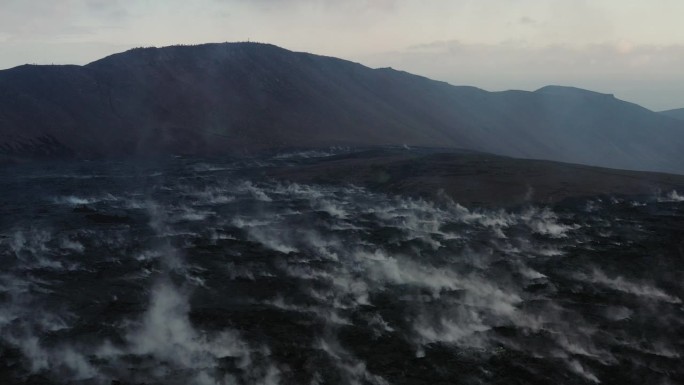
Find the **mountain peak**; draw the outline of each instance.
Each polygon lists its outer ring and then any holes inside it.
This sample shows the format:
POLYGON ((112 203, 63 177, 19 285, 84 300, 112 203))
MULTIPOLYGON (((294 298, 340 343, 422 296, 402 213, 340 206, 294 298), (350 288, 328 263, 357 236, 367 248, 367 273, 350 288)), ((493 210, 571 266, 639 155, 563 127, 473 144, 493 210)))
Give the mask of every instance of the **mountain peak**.
POLYGON ((293 52, 269 43, 249 42, 225 42, 221 43, 208 43, 193 45, 175 45, 159 47, 138 47, 122 52, 111 55, 87 64, 87 66, 93 66, 104 63, 123 60, 147 59, 160 58, 171 58, 186 55, 194 55, 202 57, 221 57, 239 52, 266 52, 291 53, 293 52))

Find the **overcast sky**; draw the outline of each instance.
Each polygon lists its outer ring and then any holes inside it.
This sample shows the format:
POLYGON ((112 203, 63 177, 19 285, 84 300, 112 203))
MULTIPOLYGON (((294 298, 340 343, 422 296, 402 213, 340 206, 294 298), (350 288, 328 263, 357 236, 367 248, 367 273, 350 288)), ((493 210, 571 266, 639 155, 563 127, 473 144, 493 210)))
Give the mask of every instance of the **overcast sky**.
POLYGON ((684 107, 684 0, 319 0, 0 0, 0 69, 27 63, 82 64, 132 47, 248 40, 272 43, 290 49, 340 57, 374 67, 393 67, 459 85, 473 85, 489 90, 521 89, 532 90, 548 84, 571 85, 608 93, 655 110, 684 107))

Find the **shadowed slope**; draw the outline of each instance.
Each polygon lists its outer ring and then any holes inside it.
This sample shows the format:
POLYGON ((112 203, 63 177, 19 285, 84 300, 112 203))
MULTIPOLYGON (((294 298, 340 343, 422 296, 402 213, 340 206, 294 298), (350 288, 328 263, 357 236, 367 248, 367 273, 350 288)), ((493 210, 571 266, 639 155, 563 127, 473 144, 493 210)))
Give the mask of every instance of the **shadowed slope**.
POLYGON ((683 120, 684 120, 684 108, 679 108, 681 109, 674 109, 665 111, 661 111, 660 114, 668 116, 676 119, 683 120))
POLYGON ((248 43, 136 49, 81 66, 23 66, 0 72, 0 148, 4 153, 25 156, 90 156, 171 153, 195 154, 248 153, 269 149, 339 146, 410 145, 462 148, 518 157, 547 159, 620 168, 677 172, 684 172, 684 123, 602 94, 572 88, 546 87, 535 92, 513 91, 492 93, 471 87, 459 87, 390 69, 372 69, 344 60, 288 51, 271 45, 248 43))

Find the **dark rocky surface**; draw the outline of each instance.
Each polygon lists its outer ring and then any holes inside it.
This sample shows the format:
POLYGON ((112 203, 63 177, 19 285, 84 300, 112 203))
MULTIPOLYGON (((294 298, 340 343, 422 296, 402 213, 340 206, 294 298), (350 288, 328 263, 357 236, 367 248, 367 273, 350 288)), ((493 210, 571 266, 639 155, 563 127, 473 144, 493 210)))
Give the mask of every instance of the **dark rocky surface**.
POLYGON ((316 159, 268 169, 264 172, 266 176, 297 183, 336 184, 347 183, 365 187, 375 191, 428 198, 434 200, 447 197, 463 204, 492 207, 517 206, 528 204, 553 204, 571 198, 580 198, 616 195, 629 195, 654 196, 668 191, 684 189, 684 176, 671 174, 639 172, 595 167, 539 160, 517 159, 474 152, 419 148, 409 149, 397 148, 393 149, 372 149, 316 159))
POLYGON ((518 161, 479 154, 396 150, 308 152, 247 159, 174 158, 149 162, 35 162, 0 167, 0 264, 0 384, 171 384, 575 384, 684 383, 684 342, 684 198, 678 189, 681 177, 597 169, 546 162, 518 161), (534 196, 551 197, 550 203, 506 201, 495 193, 465 202, 458 196, 464 172, 491 192, 495 180, 506 181, 501 191, 515 192, 522 182, 536 183, 534 196), (445 192, 432 199, 408 196, 430 191, 442 184, 445 192), (512 203, 510 208, 478 206, 474 201, 512 203), (664 189, 649 194, 641 182, 664 189), (565 193, 554 195, 559 183, 565 193))

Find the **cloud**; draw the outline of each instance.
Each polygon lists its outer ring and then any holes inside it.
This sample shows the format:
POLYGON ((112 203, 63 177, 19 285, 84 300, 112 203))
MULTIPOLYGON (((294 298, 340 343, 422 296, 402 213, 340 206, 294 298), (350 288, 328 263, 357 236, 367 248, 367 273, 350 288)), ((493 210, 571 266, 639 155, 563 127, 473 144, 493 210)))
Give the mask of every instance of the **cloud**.
POLYGON ((85 0, 85 8, 93 14, 97 16, 105 17, 109 20, 122 20, 131 16, 129 9, 125 7, 121 0, 85 0))
POLYGON ((517 21, 521 24, 526 25, 530 25, 537 24, 537 21, 532 18, 525 16, 523 16, 517 21))
MULTIPOLYGON (((332 0, 238 0, 237 2, 256 4, 262 6, 268 6, 280 8, 299 6, 319 7, 340 8, 356 8, 375 9, 388 10, 395 9, 399 2, 398 0, 351 0, 343 2, 332 0)), ((215 0, 215 2, 228 4, 235 3, 235 0, 215 0)))
POLYGON ((59 39, 93 35, 101 28, 110 27, 125 20, 129 16, 129 12, 121 1, 85 0, 67 0, 58 2, 45 0, 27 1, 8 0, 3 3, 3 11, 0 15, 0 34, 4 35, 4 40, 26 41, 35 39, 53 41, 59 39))

